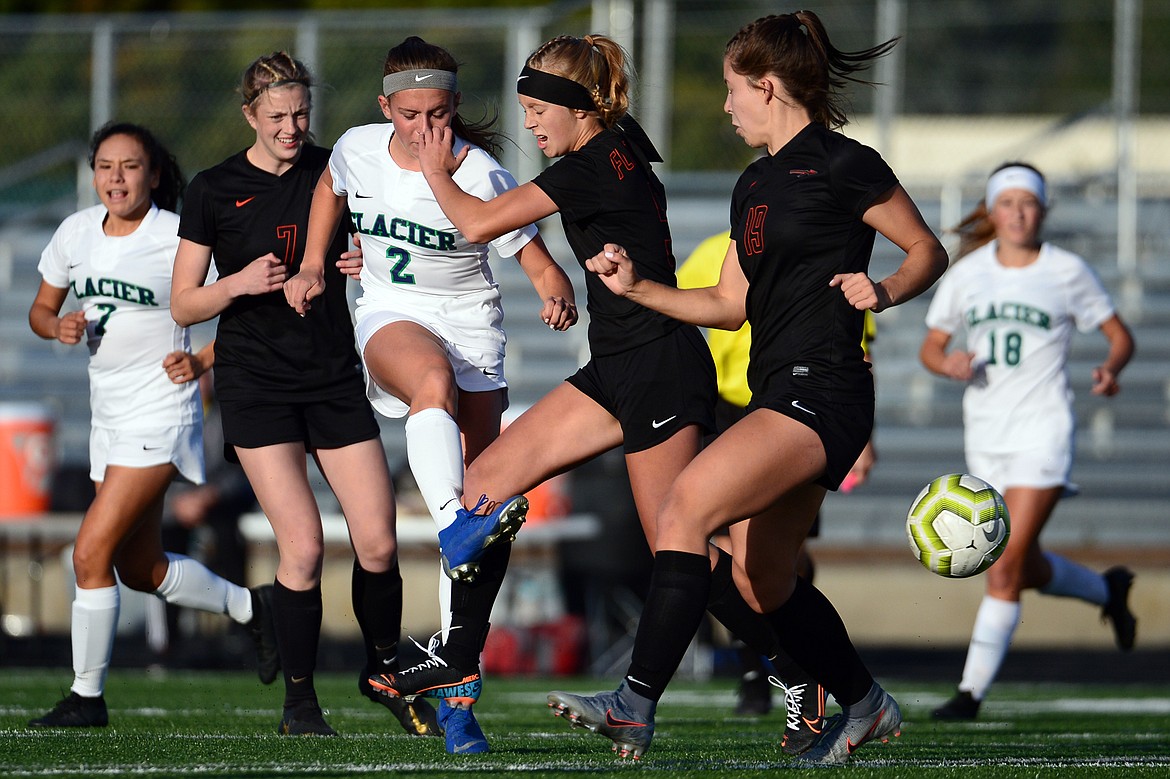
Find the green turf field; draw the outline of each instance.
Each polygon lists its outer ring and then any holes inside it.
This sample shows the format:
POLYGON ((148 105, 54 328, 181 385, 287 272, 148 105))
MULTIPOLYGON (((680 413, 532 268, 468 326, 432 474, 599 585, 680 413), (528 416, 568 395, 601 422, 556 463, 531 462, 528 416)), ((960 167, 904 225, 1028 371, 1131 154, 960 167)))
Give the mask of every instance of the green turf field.
MULTIPOLYGON (((358 696, 352 676, 322 675, 317 684, 328 721, 341 735, 335 739, 277 737, 281 686, 263 687, 247 673, 138 671, 113 671, 107 689, 111 726, 82 732, 30 730, 24 724, 50 707, 70 684, 70 672, 0 668, 0 777, 255 777, 259 778, 376 776, 527 775, 550 777, 629 775, 635 772, 674 777, 763 777, 791 764, 777 749, 782 710, 760 719, 733 716, 734 682, 675 683, 660 706, 654 745, 639 764, 620 763, 611 755, 608 741, 552 717, 543 700, 551 688, 593 692, 600 688, 597 680, 488 679, 486 698, 475 708, 494 750, 486 756, 447 756, 440 740, 405 736, 385 709, 358 696)), ((869 745, 860 750, 849 767, 808 772, 842 771, 848 777, 1025 777, 1170 776, 1170 687, 1000 684, 978 723, 938 724, 929 720, 929 709, 944 700, 951 690, 939 685, 884 680, 902 706, 905 719, 901 738, 888 745, 869 745)))

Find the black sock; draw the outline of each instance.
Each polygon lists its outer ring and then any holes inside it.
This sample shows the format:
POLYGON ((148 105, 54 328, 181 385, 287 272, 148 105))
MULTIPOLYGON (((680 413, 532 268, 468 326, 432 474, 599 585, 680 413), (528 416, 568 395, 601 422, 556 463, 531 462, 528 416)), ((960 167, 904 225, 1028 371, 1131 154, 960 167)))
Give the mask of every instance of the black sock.
POLYGON ((442 651, 442 659, 462 670, 477 666, 490 626, 490 615, 506 574, 512 547, 511 543, 498 543, 488 548, 480 561, 480 571, 473 582, 453 581, 451 593, 451 627, 442 651))
POLYGON ((626 679, 630 690, 657 703, 677 669, 702 619, 710 588, 711 573, 708 555, 666 550, 655 555, 650 587, 637 630, 631 661, 626 679))
POLYGON ((303 701, 316 701, 316 695, 313 680, 322 619, 322 605, 320 584, 306 591, 294 591, 275 581, 272 600, 274 615, 274 624, 285 683, 285 708, 290 707, 303 701))
POLYGON ((353 567, 352 582, 352 601, 354 613, 360 629, 366 654, 366 666, 364 675, 374 672, 395 672, 399 671, 398 644, 401 628, 402 604, 402 580, 396 557, 390 569, 384 572, 374 573, 364 570, 356 560, 353 567))
POLYGON ((735 648, 740 665, 741 677, 754 679, 763 676, 767 676, 769 672, 762 655, 742 642, 737 642, 735 648))
POLYGON ((788 601, 776 610, 767 615, 778 635, 782 647, 794 661, 814 679, 820 682, 839 704, 846 706, 861 701, 873 686, 874 680, 858 654, 837 611, 823 594, 808 582, 798 577, 795 589, 788 601))
POLYGON ((711 574, 711 587, 706 609, 737 639, 745 643, 756 652, 769 658, 774 658, 780 650, 775 630, 764 616, 753 610, 746 602, 733 581, 733 560, 731 555, 720 549, 716 565, 711 574))

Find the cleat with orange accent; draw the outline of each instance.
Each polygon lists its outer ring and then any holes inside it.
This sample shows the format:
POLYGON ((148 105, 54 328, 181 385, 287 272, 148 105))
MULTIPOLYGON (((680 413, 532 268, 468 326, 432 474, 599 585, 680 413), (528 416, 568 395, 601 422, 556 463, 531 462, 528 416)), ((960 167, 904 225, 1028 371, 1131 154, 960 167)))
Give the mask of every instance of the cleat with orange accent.
POLYGON ((650 745, 654 731, 653 717, 645 718, 640 716, 622 700, 622 694, 626 689, 624 681, 615 692, 602 693, 592 696, 580 696, 562 692, 552 692, 547 696, 548 704, 555 716, 567 718, 573 727, 586 729, 610 739, 613 743, 612 750, 624 759, 639 760, 650 745))
POLYGON ((899 737, 902 719, 899 706, 889 694, 881 690, 881 702, 874 713, 864 716, 850 716, 845 713, 835 716, 826 722, 824 732, 811 749, 798 757, 794 763, 805 765, 844 765, 854 751, 865 743, 876 740, 888 743, 890 737, 899 737))
POLYGON ((368 677, 369 686, 373 691, 389 697, 399 697, 412 701, 419 696, 446 700, 452 705, 461 705, 469 707, 477 701, 482 691, 481 675, 478 666, 473 669, 461 669, 453 667, 437 654, 437 642, 433 637, 430 646, 425 649, 415 642, 428 655, 428 659, 398 673, 388 673, 374 674, 368 677))
POLYGON ((776 676, 770 676, 767 681, 785 694, 786 723, 781 745, 782 752, 789 755, 797 755, 802 754, 810 749, 824 730, 825 722, 826 694, 822 686, 811 680, 801 684, 786 684, 776 676))

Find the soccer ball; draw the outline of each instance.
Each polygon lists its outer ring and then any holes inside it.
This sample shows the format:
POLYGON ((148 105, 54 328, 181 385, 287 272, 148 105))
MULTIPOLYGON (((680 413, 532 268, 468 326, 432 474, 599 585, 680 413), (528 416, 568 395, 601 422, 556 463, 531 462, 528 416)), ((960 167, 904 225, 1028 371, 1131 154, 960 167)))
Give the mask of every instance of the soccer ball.
POLYGON ((983 572, 995 562, 1006 547, 1010 532, 1010 522, 1004 499, 991 485, 969 474, 948 474, 932 480, 914 500, 907 516, 906 529, 912 551, 921 564, 935 574, 950 578, 965 578, 983 572))

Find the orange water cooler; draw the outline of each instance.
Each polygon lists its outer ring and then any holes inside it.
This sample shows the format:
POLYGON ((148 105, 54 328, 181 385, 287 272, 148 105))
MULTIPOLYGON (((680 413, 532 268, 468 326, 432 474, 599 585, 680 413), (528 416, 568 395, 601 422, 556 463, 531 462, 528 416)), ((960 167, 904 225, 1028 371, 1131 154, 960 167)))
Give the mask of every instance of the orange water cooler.
POLYGON ((46 407, 38 403, 0 402, 0 520, 43 513, 49 509, 50 499, 49 485, 54 463, 54 418, 46 407))

